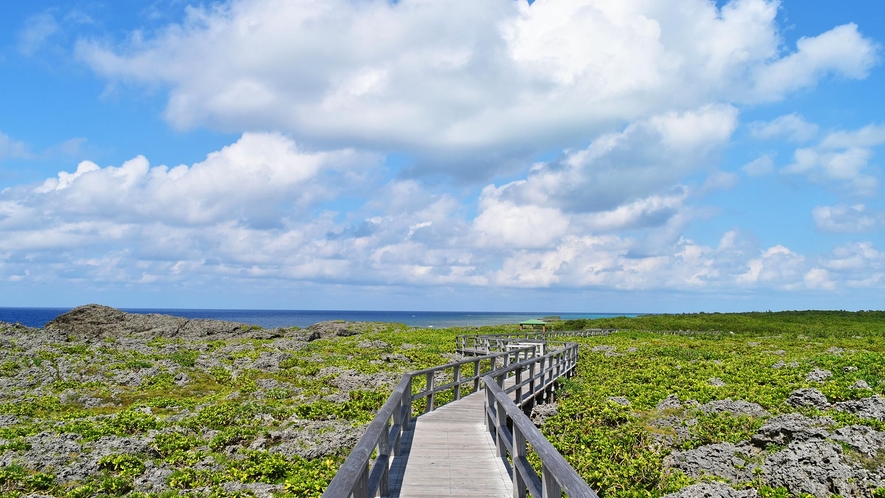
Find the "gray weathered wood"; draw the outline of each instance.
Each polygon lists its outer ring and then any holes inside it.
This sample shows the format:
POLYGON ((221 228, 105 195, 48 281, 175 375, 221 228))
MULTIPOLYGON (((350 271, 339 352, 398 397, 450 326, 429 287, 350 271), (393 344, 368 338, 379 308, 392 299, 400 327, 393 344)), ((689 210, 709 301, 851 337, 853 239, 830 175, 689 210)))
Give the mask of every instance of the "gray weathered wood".
MULTIPOLYGON (((522 497, 528 492, 537 498, 559 496, 556 490, 565 490, 571 496, 596 496, 519 409, 518 404, 529 410, 534 403, 549 400, 557 378, 573 374, 577 359, 577 344, 549 340, 550 336, 534 334, 460 337, 455 340, 459 349, 480 349, 499 352, 405 374, 323 494, 324 498, 367 498, 371 496, 510 496, 511 491, 522 497), (526 441, 545 465, 540 479, 526 460, 526 441), (436 394, 451 389, 456 400, 441 407, 436 406, 436 394), (412 401, 426 399, 425 413, 412 422, 412 401), (420 374, 425 380, 423 389, 413 393, 413 379, 420 374), (464 378, 461 366, 473 364, 473 375, 464 378), (462 397, 462 385, 473 386, 473 394, 462 397), (451 382, 437 382, 437 374, 452 378, 451 382), (448 479, 440 479, 444 470, 448 479), (508 423, 513 424, 513 433, 508 428, 508 423), (513 465, 507 464, 508 453, 513 465), (484 383, 486 392, 479 392, 484 383)), ((579 331, 573 335, 584 335, 586 331, 579 331)))

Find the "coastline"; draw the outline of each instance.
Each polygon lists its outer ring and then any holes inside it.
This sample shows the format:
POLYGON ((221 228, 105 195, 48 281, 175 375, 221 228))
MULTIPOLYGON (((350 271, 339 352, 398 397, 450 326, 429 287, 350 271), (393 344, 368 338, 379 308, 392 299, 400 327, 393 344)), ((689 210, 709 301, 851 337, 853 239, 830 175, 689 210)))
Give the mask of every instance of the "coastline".
MULTIPOLYGON (((530 312, 390 311, 364 310, 223 310, 199 309, 119 308, 122 311, 141 314, 162 314, 194 319, 210 319, 246 323, 268 329, 286 327, 306 327, 323 321, 342 320, 353 322, 369 322, 400 323, 411 327, 426 328, 471 327, 513 324, 526 320, 548 316, 559 316, 564 320, 615 317, 636 317, 639 313, 591 313, 530 312)), ((17 323, 31 327, 43 328, 44 324, 67 312, 74 308, 0 307, 0 322, 17 323)))

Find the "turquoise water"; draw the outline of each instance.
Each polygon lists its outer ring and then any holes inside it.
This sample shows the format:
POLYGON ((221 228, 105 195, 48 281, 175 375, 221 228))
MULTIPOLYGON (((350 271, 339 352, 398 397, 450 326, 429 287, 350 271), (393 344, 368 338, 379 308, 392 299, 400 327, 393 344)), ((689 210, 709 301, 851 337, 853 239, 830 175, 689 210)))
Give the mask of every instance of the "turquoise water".
MULTIPOLYGON (((321 321, 336 320, 403 323, 410 326, 426 328, 435 328, 461 326, 476 326, 510 324, 530 319, 535 319, 547 316, 560 316, 563 320, 583 318, 599 318, 621 316, 634 317, 637 313, 570 313, 548 312, 514 313, 502 312, 449 312, 427 311, 344 311, 322 310, 219 310, 197 309, 124 309, 124 311, 136 313, 156 313, 193 318, 204 318, 240 322, 257 325, 266 328, 294 326, 305 327, 321 321)), ((0 321, 10 323, 19 323, 33 327, 42 327, 58 315, 68 312, 72 308, 0 308, 0 321)))

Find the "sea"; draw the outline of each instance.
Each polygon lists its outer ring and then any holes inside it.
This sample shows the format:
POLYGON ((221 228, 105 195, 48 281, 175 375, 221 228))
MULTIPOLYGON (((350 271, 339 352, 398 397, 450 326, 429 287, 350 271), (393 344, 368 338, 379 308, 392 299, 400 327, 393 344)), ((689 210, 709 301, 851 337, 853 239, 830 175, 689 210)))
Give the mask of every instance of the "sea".
MULTIPOLYGON (((634 313, 572 313, 550 312, 471 312, 437 311, 307 310, 249 310, 227 309, 148 309, 144 308, 130 309, 123 308, 122 311, 146 314, 163 314, 195 319, 213 319, 245 323, 259 326, 263 328, 292 327, 306 327, 319 322, 333 320, 400 323, 409 326, 423 328, 436 328, 482 326, 512 324, 531 319, 538 319, 549 316, 559 316, 562 320, 602 318, 623 316, 630 317, 639 316, 634 313)), ((60 315, 68 312, 73 308, 0 307, 0 322, 19 323, 27 326, 41 328, 48 322, 60 315)))

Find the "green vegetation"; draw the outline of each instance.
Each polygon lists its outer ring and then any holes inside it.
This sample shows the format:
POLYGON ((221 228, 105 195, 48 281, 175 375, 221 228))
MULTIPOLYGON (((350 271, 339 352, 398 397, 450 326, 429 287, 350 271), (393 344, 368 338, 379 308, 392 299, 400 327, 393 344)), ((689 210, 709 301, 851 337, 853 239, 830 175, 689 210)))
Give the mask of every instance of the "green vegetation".
MULTIPOLYGON (((621 328, 618 334, 580 339, 581 347, 577 376, 566 383, 557 415, 546 422, 542 431, 601 497, 658 496, 675 491, 694 481, 677 471, 664 471, 663 459, 674 449, 661 443, 673 430, 655 425, 655 421, 670 414, 655 407, 670 394, 702 404, 727 398, 757 403, 772 415, 798 411, 808 416, 828 415, 840 425, 863 424, 883 431, 881 422, 834 410, 797 409, 784 403, 793 390, 810 387, 821 390, 831 402, 858 398, 885 391, 885 312, 790 312, 770 313, 665 315, 556 324, 561 328, 621 328), (815 368, 829 370, 833 376, 822 383, 806 380, 807 374, 815 368), (628 408, 606 401, 612 396, 626 397, 632 405, 628 408), (872 390, 852 389, 853 383, 863 380, 872 390), (725 385, 717 386, 709 380, 719 378, 725 385)), ((690 449, 706 444, 747 440, 762 424, 764 419, 723 413, 705 413, 684 409, 693 422, 687 439, 677 444, 676 449, 690 449)), ((760 496, 790 496, 785 490, 757 485, 760 496)))
MULTIPOLYGON (((449 362, 457 334, 517 332, 515 325, 474 329, 417 330, 398 325, 386 325, 358 335, 303 342, 270 339, 190 340, 153 339, 134 347, 127 341, 47 344, 28 354, 13 350, 0 359, 0 377, 35 383, 39 388, 0 393, 0 415, 18 417, 0 430, 0 455, 12 457, 13 464, 0 468, 0 498, 39 493, 70 497, 118 496, 174 496, 181 489, 199 496, 248 496, 249 490, 225 491, 224 482, 278 484, 280 496, 319 497, 351 448, 307 458, 273 449, 286 441, 281 434, 306 434, 322 440, 324 431, 353 430, 371 421, 402 373, 449 362), (89 459, 88 448, 104 437, 146 439, 147 451, 118 452, 97 459, 98 472, 76 483, 59 483, 59 468, 29 468, 26 456, 32 448, 27 439, 41 433, 73 436, 84 449, 80 458, 89 459), (174 491, 158 494, 130 493, 154 469, 166 469, 165 484, 174 491), (337 382, 342 370, 357 379, 351 386, 337 382)), ((791 391, 805 387, 820 389, 832 403, 885 392, 885 312, 790 312, 766 313, 666 315, 554 322, 554 329, 619 327, 617 335, 582 338, 577 376, 562 383, 558 413, 545 421, 542 431, 601 497, 663 496, 697 480, 661 465, 671 451, 692 449, 709 443, 746 441, 763 423, 763 418, 698 411, 697 405, 728 398, 757 403, 772 416, 797 410, 784 404, 791 391), (694 421, 677 440, 675 428, 660 424, 661 417, 674 414, 694 421), (698 402, 670 412, 655 407, 669 395, 698 402), (805 380, 812 369, 830 370, 832 377, 822 384, 805 380), (608 400, 614 396, 628 399, 629 407, 608 400), (863 391, 851 387, 861 380, 872 389, 863 391)), ((827 415, 841 425, 861 424, 885 431, 885 424, 843 412, 803 408, 797 411, 810 416, 827 415)), ((762 497, 787 496, 785 489, 766 488, 761 482, 754 486, 762 497)), ((437 405, 449 400, 451 392, 436 396, 437 405)), ((872 496, 885 496, 880 488, 872 496)))

